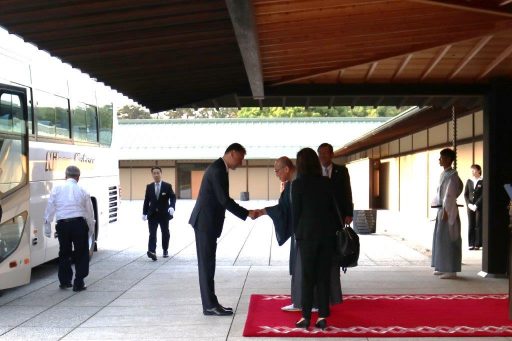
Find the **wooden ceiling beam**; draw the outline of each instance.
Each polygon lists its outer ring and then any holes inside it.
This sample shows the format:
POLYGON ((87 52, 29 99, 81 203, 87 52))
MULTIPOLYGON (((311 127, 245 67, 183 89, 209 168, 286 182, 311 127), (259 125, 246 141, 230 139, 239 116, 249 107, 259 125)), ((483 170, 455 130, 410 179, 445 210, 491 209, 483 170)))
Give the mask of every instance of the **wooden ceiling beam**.
POLYGON ((473 48, 465 57, 459 64, 456 68, 450 75, 447 79, 453 79, 478 53, 493 37, 493 35, 489 35, 482 38, 481 38, 473 48))
POLYGON ((397 69, 393 75, 391 79, 392 80, 397 79, 395 78, 401 74, 401 73, 405 68, 406 67, 413 56, 413 53, 410 53, 404 58, 402 62, 397 69))
POLYGON ((420 80, 424 80, 443 58, 451 47, 453 45, 447 45, 443 48, 442 48, 423 73, 420 78, 420 80))
POLYGON ((369 67, 365 77, 365 81, 368 81, 371 77, 375 70, 378 64, 378 62, 373 62, 369 67))
MULTIPOLYGON (((395 57, 405 56, 409 54, 431 49, 437 46, 429 46, 422 45, 415 47, 414 46, 405 51, 400 51, 394 50, 395 52, 384 53, 375 56, 357 60, 357 61, 351 64, 347 63, 338 67, 334 67, 326 70, 321 70, 304 75, 285 79, 270 85, 273 86, 277 86, 291 83, 332 73, 341 69, 345 69, 350 67, 354 67, 368 64, 369 63, 383 60, 395 57)), ((471 40, 475 40, 473 38, 450 42, 453 44, 471 40)), ((486 36, 479 41, 482 42, 490 36, 486 36)), ((476 47, 477 47, 481 44, 479 43, 476 47)))
POLYGON ((512 51, 512 44, 511 44, 494 59, 487 67, 478 77, 478 79, 480 79, 486 76, 497 66, 501 63, 508 57, 511 55, 512 51))
POLYGON ((254 14, 254 9, 251 1, 226 0, 226 4, 228 9, 244 64, 247 75, 254 99, 264 99, 264 84, 261 63, 260 51, 256 24, 254 14))
POLYGON ((339 69, 336 80, 337 83, 341 83, 342 78, 345 72, 345 69, 341 69, 340 71, 339 69))
POLYGON ((489 5, 472 5, 468 3, 468 1, 463 2, 455 0, 406 0, 410 2, 420 3, 428 5, 441 6, 450 8, 460 10, 478 13, 490 15, 501 16, 509 18, 512 18, 512 13, 507 11, 501 11, 498 7, 494 6, 492 2, 488 1, 489 5))

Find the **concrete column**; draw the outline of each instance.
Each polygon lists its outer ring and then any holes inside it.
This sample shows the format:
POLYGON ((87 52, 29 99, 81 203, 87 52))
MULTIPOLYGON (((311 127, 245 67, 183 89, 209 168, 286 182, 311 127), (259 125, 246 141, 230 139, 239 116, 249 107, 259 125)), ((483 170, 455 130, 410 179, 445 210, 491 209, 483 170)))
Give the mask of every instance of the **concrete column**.
POLYGON ((509 220, 508 207, 509 199, 504 189, 503 184, 512 182, 512 82, 494 81, 491 85, 485 99, 484 110, 484 133, 483 192, 483 247, 482 270, 489 275, 499 276, 507 273, 509 244, 508 229, 509 220))

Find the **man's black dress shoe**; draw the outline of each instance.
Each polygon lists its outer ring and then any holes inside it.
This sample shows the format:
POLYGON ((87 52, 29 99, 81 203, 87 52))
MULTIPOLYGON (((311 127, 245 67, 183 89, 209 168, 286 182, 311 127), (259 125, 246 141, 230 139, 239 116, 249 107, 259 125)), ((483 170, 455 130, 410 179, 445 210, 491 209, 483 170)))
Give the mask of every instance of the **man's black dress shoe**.
POLYGON ((153 260, 154 261, 158 260, 157 259, 157 257, 155 253, 153 252, 147 251, 147 256, 153 260))
POLYGON ((66 283, 68 284, 61 284, 60 283, 59 288, 64 289, 71 288, 73 285, 70 283, 66 283))
POLYGON ((76 286, 73 286, 73 291, 78 292, 83 291, 87 289, 87 288, 85 285, 80 287, 76 286))
POLYGON ((163 256, 164 258, 168 258, 169 256, 168 251, 166 250, 164 251, 163 252, 163 256))
POLYGON ((233 311, 223 310, 218 307, 216 307, 209 309, 205 309, 203 310, 203 314, 209 316, 228 316, 233 314, 233 311))
POLYGON ((227 311, 231 311, 232 313, 233 309, 230 307, 225 307, 220 304, 218 304, 218 308, 221 310, 227 311))

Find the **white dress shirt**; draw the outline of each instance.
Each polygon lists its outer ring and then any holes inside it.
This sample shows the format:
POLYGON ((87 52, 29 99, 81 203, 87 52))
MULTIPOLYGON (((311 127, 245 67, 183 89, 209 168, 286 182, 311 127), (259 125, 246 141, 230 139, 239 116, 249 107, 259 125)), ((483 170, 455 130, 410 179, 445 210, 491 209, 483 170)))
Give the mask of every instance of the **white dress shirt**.
POLYGON ((331 178, 332 168, 333 168, 332 163, 330 165, 326 167, 322 166, 322 172, 323 176, 325 176, 329 178, 331 178))
POLYGON ((155 196, 158 198, 160 194, 161 188, 161 182, 155 182, 155 196))
POLYGON ((79 186, 76 180, 72 178, 68 178, 64 184, 53 188, 48 201, 44 216, 45 220, 45 225, 49 225, 53 220, 55 216, 57 221, 62 219, 66 219, 79 217, 83 217, 86 221, 89 228, 89 234, 91 235, 94 230, 95 222, 93 209, 90 196, 86 190, 79 186))
POLYGON ((481 175, 479 178, 475 178, 473 177, 469 180, 471 180, 473 184, 473 187, 475 190, 477 182, 483 179, 482 178, 481 175))

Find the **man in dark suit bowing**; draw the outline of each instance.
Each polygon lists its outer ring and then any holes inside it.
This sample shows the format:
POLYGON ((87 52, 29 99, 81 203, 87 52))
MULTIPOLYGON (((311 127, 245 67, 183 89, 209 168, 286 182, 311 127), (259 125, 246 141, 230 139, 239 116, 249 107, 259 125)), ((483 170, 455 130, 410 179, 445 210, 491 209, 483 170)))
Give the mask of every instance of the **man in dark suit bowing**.
POLYGON ((243 220, 250 216, 253 220, 259 214, 255 211, 249 211, 236 203, 229 195, 229 186, 228 169, 235 169, 241 165, 246 153, 245 147, 237 143, 233 143, 226 150, 223 156, 208 166, 203 176, 197 200, 189 221, 195 232, 200 290, 204 315, 222 316, 234 314, 232 308, 223 307, 218 301, 215 292, 214 280, 216 261, 217 238, 221 236, 226 210, 243 220))
POLYGON ((157 242, 156 232, 159 224, 161 230, 162 238, 163 258, 168 257, 168 251, 170 235, 169 230, 169 222, 173 217, 175 208, 176 198, 174 191, 173 193, 172 185, 161 180, 162 172, 160 167, 151 167, 151 171, 154 182, 147 185, 143 207, 143 220, 148 220, 149 236, 147 256, 154 261, 157 261, 156 250, 156 240, 157 242))

